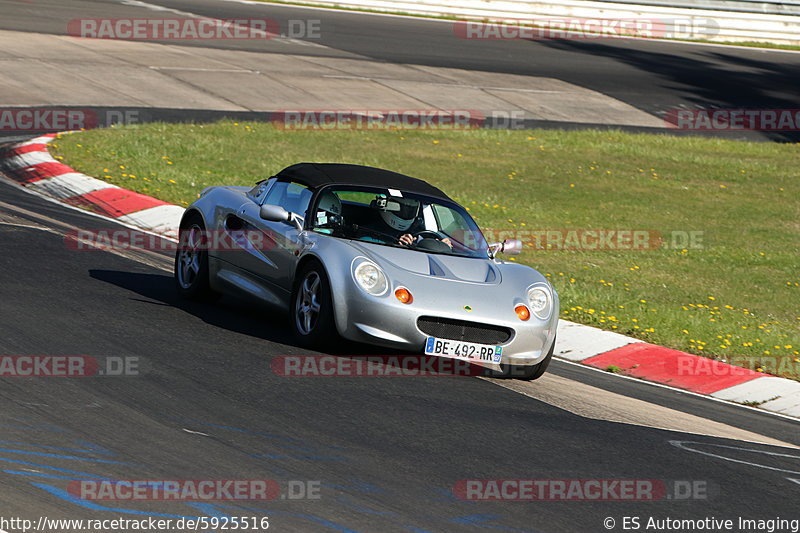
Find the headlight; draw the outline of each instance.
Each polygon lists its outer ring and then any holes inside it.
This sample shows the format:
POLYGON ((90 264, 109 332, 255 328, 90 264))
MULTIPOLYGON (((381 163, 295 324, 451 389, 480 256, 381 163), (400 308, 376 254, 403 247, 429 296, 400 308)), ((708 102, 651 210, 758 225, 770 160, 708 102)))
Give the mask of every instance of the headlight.
POLYGON ((354 268, 354 277, 356 281, 364 290, 373 295, 378 296, 386 292, 388 285, 386 276, 378 266, 368 261, 363 261, 354 268))
POLYGON ((551 296, 547 290, 539 286, 535 286, 528 289, 527 297, 530 309, 537 317, 544 320, 548 319, 551 313, 551 296))

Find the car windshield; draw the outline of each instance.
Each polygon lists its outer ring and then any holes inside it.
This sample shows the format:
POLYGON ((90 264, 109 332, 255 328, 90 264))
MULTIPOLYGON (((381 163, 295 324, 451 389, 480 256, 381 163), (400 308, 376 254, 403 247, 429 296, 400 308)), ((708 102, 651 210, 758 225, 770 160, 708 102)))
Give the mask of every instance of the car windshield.
POLYGON ((428 252, 476 258, 487 258, 487 244, 477 225, 463 207, 447 200, 390 189, 376 187, 330 186, 321 191, 317 197, 312 211, 311 226, 312 231, 337 237, 428 252))

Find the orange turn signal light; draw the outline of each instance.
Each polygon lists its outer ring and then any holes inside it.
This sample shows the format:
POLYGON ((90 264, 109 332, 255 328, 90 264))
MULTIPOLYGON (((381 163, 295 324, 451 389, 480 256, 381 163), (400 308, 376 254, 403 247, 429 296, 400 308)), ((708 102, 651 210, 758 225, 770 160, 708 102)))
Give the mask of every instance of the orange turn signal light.
POLYGON ((411 293, 405 288, 400 287, 395 291, 395 295, 400 302, 404 304, 409 304, 413 302, 413 297, 411 293))
POLYGON ((515 307, 515 311, 517 315, 520 320, 525 321, 529 320, 530 316, 530 310, 524 304, 520 304, 515 307))

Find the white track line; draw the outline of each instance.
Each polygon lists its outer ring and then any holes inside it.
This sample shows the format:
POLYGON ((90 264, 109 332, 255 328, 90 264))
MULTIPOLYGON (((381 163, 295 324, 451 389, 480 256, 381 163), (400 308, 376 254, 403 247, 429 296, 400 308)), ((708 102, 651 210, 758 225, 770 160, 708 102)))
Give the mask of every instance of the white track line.
MULTIPOLYGON (((758 408, 719 398, 690 391, 667 385, 617 373, 611 373, 599 368, 577 362, 570 361, 559 357, 554 357, 554 359, 560 362, 596 372, 599 372, 605 375, 633 381, 643 384, 661 388, 685 394, 728 405, 732 405, 743 409, 747 409, 758 413, 771 415, 798 423, 798 418, 781 413, 758 408)), ((703 416, 699 414, 696 416, 703 416)))

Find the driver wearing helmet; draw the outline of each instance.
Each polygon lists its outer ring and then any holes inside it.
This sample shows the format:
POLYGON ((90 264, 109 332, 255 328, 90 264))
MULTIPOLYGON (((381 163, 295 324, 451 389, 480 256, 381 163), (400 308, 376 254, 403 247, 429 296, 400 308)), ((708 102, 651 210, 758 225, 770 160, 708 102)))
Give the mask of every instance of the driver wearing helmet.
MULTIPOLYGON (((413 246, 416 241, 414 234, 425 230, 424 223, 421 217, 422 207, 420 202, 415 199, 400 197, 394 197, 387 199, 384 195, 380 195, 371 203, 380 211, 380 217, 387 226, 393 230, 392 234, 399 234, 398 242, 406 246, 413 246)), ((440 241, 452 248, 452 242, 446 237, 440 241)))

